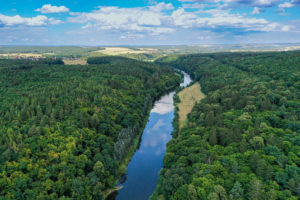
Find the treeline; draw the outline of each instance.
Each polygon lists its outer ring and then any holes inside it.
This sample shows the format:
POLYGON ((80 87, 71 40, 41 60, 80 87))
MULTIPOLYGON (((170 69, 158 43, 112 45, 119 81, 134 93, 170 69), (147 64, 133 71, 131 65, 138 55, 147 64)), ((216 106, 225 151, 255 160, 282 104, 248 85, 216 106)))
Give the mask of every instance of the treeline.
POLYGON ((199 81, 207 97, 195 106, 189 115, 187 124, 182 129, 178 136, 169 142, 164 160, 165 167, 161 171, 158 186, 151 199, 193 200, 197 199, 220 200, 228 199, 271 200, 295 200, 300 198, 300 51, 292 52, 266 53, 227 53, 188 55, 170 59, 164 58, 157 61, 186 71, 199 81))
POLYGON ((129 59, 124 59, 114 62, 114 57, 106 58, 111 61, 106 64, 91 64, 86 66, 76 65, 64 65, 58 60, 42 60, 38 61, 16 60, 0 60, 0 199, 103 199, 104 192, 113 187, 120 176, 120 165, 132 143, 133 138, 138 136, 142 130, 152 102, 160 95, 168 90, 177 86, 180 80, 171 68, 166 68, 129 59), (120 149, 116 144, 125 143, 120 149))
POLYGON ((129 59, 121 56, 114 56, 114 59, 110 59, 113 57, 111 56, 104 56, 100 57, 90 57, 87 59, 87 63, 90 64, 116 64, 122 62, 131 61, 133 61, 129 59))
POLYGON ((89 56, 90 53, 96 51, 102 50, 105 48, 101 47, 86 47, 66 46, 58 46, 60 47, 52 46, 24 46, 3 46, 3 44, 0 48, 0 54, 20 53, 24 53, 43 54, 44 56, 51 57, 58 57, 56 56, 63 57, 80 57, 85 56, 83 57, 89 56))
POLYGON ((16 69, 22 69, 22 67, 30 66, 32 67, 34 66, 47 64, 50 65, 63 65, 64 63, 62 59, 60 58, 53 59, 49 58, 42 58, 38 60, 14 59, 0 59, 0 66, 1 70, 5 70, 5 69, 9 70, 16 69))

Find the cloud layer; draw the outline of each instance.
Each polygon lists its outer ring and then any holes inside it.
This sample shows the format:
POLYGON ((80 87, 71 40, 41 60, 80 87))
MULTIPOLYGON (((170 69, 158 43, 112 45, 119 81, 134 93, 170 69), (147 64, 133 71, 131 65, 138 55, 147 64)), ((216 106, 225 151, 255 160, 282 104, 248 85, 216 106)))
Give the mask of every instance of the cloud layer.
POLYGON ((53 6, 50 4, 47 4, 43 5, 41 8, 34 10, 45 14, 54 13, 58 13, 69 12, 69 8, 68 8, 64 6, 53 6))
POLYGON ((113 42, 122 41, 166 41, 173 42, 172 40, 192 41, 193 39, 197 41, 233 40, 248 35, 272 33, 295 33, 299 32, 299 26, 291 20, 278 22, 276 17, 268 17, 267 10, 272 8, 275 15, 287 15, 287 12, 300 6, 300 0, 255 0, 251 1, 247 0, 179 0, 172 3, 161 2, 157 3, 153 2, 140 7, 102 6, 93 7, 93 10, 88 10, 77 12, 73 12, 73 8, 65 5, 56 5, 46 4, 41 7, 31 11, 32 15, 27 16, 2 14, 0 12, 0 28, 8 30, 13 27, 44 27, 50 29, 58 24, 64 24, 67 26, 60 26, 59 32, 68 40, 71 35, 92 40, 101 36, 108 39, 114 38, 113 42), (43 14, 37 16, 35 11, 43 14))
POLYGON ((60 20, 56 20, 53 18, 49 18, 43 15, 39 15, 35 17, 30 18, 22 17, 18 15, 12 16, 8 16, 0 14, 0 27, 7 26, 16 26, 20 25, 27 26, 44 26, 48 25, 59 24, 63 22, 60 20))
POLYGON ((147 32, 155 35, 157 34, 168 33, 173 32, 173 28, 169 27, 168 23, 169 17, 163 13, 166 11, 174 9, 173 4, 160 3, 154 6, 142 7, 130 8, 108 7, 99 7, 98 10, 88 13, 85 12, 81 13, 71 13, 72 17, 67 20, 72 23, 76 23, 85 24, 82 28, 86 29, 89 28, 107 30, 119 30, 124 31, 143 32, 147 32))
MULTIPOLYGON (((291 27, 287 25, 283 25, 275 22, 270 22, 262 18, 249 17, 239 14, 233 14, 230 9, 219 7, 204 9, 205 5, 195 11, 190 11, 183 7, 175 9, 172 4, 161 3, 154 6, 131 8, 107 7, 99 7, 99 9, 89 13, 84 12, 82 13, 71 13, 72 17, 68 19, 69 22, 83 24, 82 28, 87 29, 89 28, 107 30, 116 30, 138 32, 148 32, 152 34, 157 34, 170 33, 179 28, 189 29, 190 28, 198 28, 209 29, 218 31, 225 28, 234 29, 238 29, 246 31, 288 31, 291 27)), ((258 0, 256 4, 265 5, 271 5, 272 2, 267 2, 267 0, 258 0)), ((255 10, 254 14, 258 13, 260 10, 255 10)), ((191 0, 183 0, 186 2, 191 0)))

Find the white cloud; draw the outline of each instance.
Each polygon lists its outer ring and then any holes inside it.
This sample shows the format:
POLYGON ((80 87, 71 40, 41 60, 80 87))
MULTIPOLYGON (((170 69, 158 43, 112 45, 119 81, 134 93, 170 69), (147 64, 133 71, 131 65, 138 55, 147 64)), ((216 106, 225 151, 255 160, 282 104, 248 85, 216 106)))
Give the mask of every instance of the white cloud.
POLYGON ((58 23, 58 21, 53 19, 53 18, 48 19, 46 16, 41 15, 35 16, 37 17, 28 18, 22 17, 18 15, 12 16, 8 16, 0 14, 0 26, 15 26, 19 25, 32 26, 43 26, 48 24, 49 23, 58 23))
POLYGON ((286 25, 284 26, 282 26, 281 29, 282 31, 287 32, 291 30, 292 26, 286 25))
POLYGON ((185 28, 189 28, 196 24, 196 22, 197 18, 198 18, 196 14, 192 13, 186 12, 185 11, 183 8, 179 8, 179 9, 173 12, 171 16, 173 20, 173 23, 177 26, 181 26, 185 28))
POLYGON ((254 15, 255 14, 260 14, 261 10, 260 8, 256 7, 254 7, 253 11, 250 13, 254 15))
POLYGON ((172 15, 173 21, 176 26, 180 26, 184 28, 212 28, 210 29, 225 28, 223 27, 229 28, 244 29, 250 31, 287 31, 287 27, 283 28, 282 24, 269 22, 262 18, 246 17, 242 15, 238 14, 230 14, 230 10, 216 9, 210 9, 205 11, 201 11, 201 13, 211 16, 202 17, 196 12, 186 12, 183 8, 179 8, 179 9, 173 12, 172 15))
POLYGON ((138 24, 141 25, 150 25, 157 26, 161 25, 161 18, 160 14, 150 13, 152 12, 147 12, 143 14, 142 14, 138 20, 138 24))
POLYGON ((12 16, 8 16, 1 14, 0 15, 0 27, 2 26, 6 27, 21 26, 27 26, 31 27, 35 26, 39 26, 54 25, 63 23, 63 21, 55 19, 56 18, 49 18, 43 15, 39 15, 34 17, 22 17, 19 15, 12 16))
POLYGON ((169 3, 165 4, 167 3, 162 2, 160 3, 159 3, 153 6, 150 6, 150 11, 159 12, 165 10, 170 10, 174 9, 174 8, 173 4, 169 3))
POLYGON ((48 23, 52 25, 62 24, 63 22, 63 21, 55 19, 56 18, 49 18, 48 23))
POLYGON ((155 113, 163 115, 164 114, 166 114, 172 111, 173 111, 174 107, 173 102, 173 97, 174 93, 170 93, 170 94, 164 96, 157 102, 155 104, 151 111, 151 113, 155 113))
POLYGON ((279 2, 283 1, 281 0, 178 0, 181 1, 183 3, 183 7, 187 7, 186 6, 185 4, 190 3, 188 4, 195 3, 195 7, 198 3, 198 6, 205 5, 211 5, 212 3, 216 6, 223 7, 231 8, 244 7, 251 7, 255 8, 256 7, 260 9, 260 12, 264 11, 266 8, 271 7, 277 6, 279 2))
POLYGON ((181 5, 183 6, 181 7, 185 8, 198 9, 202 9, 208 7, 208 4, 196 3, 185 3, 181 5))
POLYGON ((45 14, 54 13, 58 13, 69 12, 69 8, 68 8, 64 6, 53 6, 50 4, 46 4, 41 7, 43 8, 41 8, 34 10, 45 14))
POLYGON ((254 1, 253 1, 252 5, 259 6, 269 7, 274 6, 279 2, 282 0, 256 0, 254 1))
POLYGON ((296 1, 293 1, 289 2, 285 2, 281 4, 278 5, 278 10, 277 11, 282 14, 286 13, 285 12, 285 9, 294 7, 295 5, 296 7, 296 1))
POLYGON ((153 131, 157 131, 158 130, 165 125, 164 121, 161 119, 160 118, 154 126, 153 126, 151 130, 153 131))
POLYGON ((147 32, 156 35, 173 32, 173 28, 168 27, 163 24, 168 18, 164 11, 175 9, 171 3, 160 3, 154 6, 130 8, 108 7, 101 7, 97 10, 89 13, 70 13, 72 17, 69 18, 68 21, 74 23, 88 23, 81 28, 94 28, 104 30, 117 30, 137 32, 147 32))
MULTIPOLYGON (((232 13, 231 9, 220 4, 216 5, 203 4, 199 4, 199 2, 219 2, 219 0, 191 1, 184 0, 183 2, 193 2, 195 3, 185 4, 187 9, 180 7, 175 10, 172 4, 161 3, 150 6, 142 7, 126 8, 101 6, 96 10, 89 12, 70 13, 71 17, 68 18, 68 22, 82 24, 82 30, 87 31, 96 31, 100 32, 105 31, 113 33, 119 33, 118 39, 132 38, 128 35, 141 35, 146 36, 146 34, 155 35, 159 35, 168 34, 183 29, 205 29, 215 31, 223 30, 225 29, 239 32, 256 31, 266 32, 275 31, 289 31, 291 27, 285 26, 279 23, 270 22, 262 18, 250 17, 244 14, 232 13), (192 11, 188 8, 194 8, 192 11)), ((263 6, 267 6, 273 4, 276 0, 255 0, 255 4, 263 6)), ((251 14, 259 14, 265 7, 255 7, 251 14)), ((234 3, 241 3, 241 0, 224 0, 221 2, 234 3)))
MULTIPOLYGON (((164 133, 160 133, 159 131, 159 134, 151 133, 147 135, 147 140, 144 140, 142 143, 143 147, 146 148, 155 148, 155 154, 158 155, 162 153, 162 151, 164 151, 166 147, 167 146, 161 144, 165 144, 169 139, 170 141, 171 137, 169 134, 162 132, 164 133)), ((139 151, 139 153, 143 153, 141 152, 139 151)))
POLYGON ((285 2, 283 3, 278 5, 279 8, 288 8, 295 7, 293 6, 295 5, 290 2, 285 2))

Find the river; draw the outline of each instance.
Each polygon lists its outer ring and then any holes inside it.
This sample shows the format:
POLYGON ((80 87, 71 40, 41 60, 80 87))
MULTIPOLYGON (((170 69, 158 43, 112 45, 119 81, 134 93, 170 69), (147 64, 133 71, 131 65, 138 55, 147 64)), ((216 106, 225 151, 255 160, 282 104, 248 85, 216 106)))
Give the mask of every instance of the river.
MULTIPOLYGON (((128 165, 126 174, 121 178, 117 186, 122 186, 122 189, 110 195, 107 199, 112 200, 147 200, 155 190, 159 176, 159 172, 163 166, 163 158, 166 152, 166 143, 172 138, 171 134, 173 130, 172 122, 174 117, 174 112, 173 97, 175 93, 174 91, 166 95, 162 96, 159 100, 155 102, 150 114, 149 119, 143 132, 140 145, 136 151, 128 165)), ((191 83, 191 78, 187 73, 182 72, 184 75, 184 81, 179 85, 185 87, 191 83)))

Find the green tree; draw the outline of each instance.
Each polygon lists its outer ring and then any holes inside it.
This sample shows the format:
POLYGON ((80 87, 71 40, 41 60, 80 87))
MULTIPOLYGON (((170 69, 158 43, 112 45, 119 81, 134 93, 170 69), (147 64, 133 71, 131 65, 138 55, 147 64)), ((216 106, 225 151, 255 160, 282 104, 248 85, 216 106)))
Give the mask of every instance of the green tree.
POLYGON ((95 114, 91 117, 90 122, 92 128, 96 128, 97 130, 98 124, 99 126, 100 121, 97 115, 95 114))
POLYGON ((262 184, 259 180, 253 179, 250 184, 248 195, 249 200, 259 200, 263 198, 264 191, 263 188, 262 184))
POLYGON ((250 142, 253 147, 253 148, 257 150, 257 149, 261 149, 264 145, 264 140, 263 138, 259 136, 256 136, 250 140, 250 142))
POLYGON ((210 111, 207 115, 205 119, 205 125, 208 126, 213 126, 215 121, 214 119, 215 117, 214 116, 214 112, 212 111, 210 111))
POLYGON ((219 142, 217 140, 216 129, 212 129, 209 134, 210 134, 209 137, 209 142, 211 146, 212 144, 212 146, 217 144, 219 142))
POLYGON ((233 199, 235 200, 239 199, 243 199, 244 195, 244 191, 241 184, 239 182, 235 182, 235 183, 233 187, 230 192, 230 195, 231 193, 233 199))
POLYGON ((104 172, 105 168, 104 170, 104 166, 102 162, 101 161, 97 161, 94 165, 93 170, 97 176, 101 178, 103 176, 104 172))

